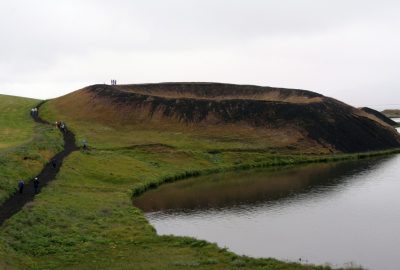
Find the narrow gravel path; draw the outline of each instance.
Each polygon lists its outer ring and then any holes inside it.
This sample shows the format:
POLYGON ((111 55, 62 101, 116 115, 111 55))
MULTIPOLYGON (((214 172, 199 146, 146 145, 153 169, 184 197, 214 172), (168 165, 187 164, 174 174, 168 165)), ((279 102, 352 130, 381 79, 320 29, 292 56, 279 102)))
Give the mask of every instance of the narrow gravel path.
MULTIPOLYGON (((59 171, 63 161, 70 153, 79 149, 75 143, 75 135, 69 130, 65 135, 63 132, 64 144, 64 150, 56 154, 51 160, 56 160, 57 167, 55 169, 50 161, 45 166, 41 172, 37 176, 40 182, 40 189, 47 185, 50 182, 55 179, 56 176, 59 171)), ((27 179, 23 179, 25 180, 25 185, 23 194, 19 194, 18 192, 13 195, 0 206, 0 226, 9 218, 15 214, 22 209, 25 204, 33 200, 35 196, 33 182, 31 179, 28 183, 27 179)), ((42 119, 38 116, 33 116, 34 121, 41 124, 50 125, 50 123, 42 119)), ((43 102, 38 105, 38 109, 43 103, 43 102)))

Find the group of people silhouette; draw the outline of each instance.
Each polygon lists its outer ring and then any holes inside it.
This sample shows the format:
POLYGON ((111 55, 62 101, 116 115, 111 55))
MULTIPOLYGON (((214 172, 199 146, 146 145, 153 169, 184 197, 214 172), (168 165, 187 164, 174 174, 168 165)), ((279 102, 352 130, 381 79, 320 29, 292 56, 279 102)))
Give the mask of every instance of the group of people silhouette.
POLYGON ((111 85, 117 85, 117 80, 113 79, 111 81, 111 85))
POLYGON ((38 108, 34 107, 36 108, 32 108, 31 111, 31 116, 33 117, 38 116, 38 108))
MULTIPOLYGON (((66 134, 67 132, 67 128, 65 122, 61 121, 57 121, 56 120, 55 125, 62 133, 66 134)), ((38 175, 33 180, 33 184, 34 192, 35 194, 39 193, 39 184, 40 184, 38 175)), ((23 194, 25 185, 24 179, 23 181, 22 179, 18 181, 18 190, 20 194, 23 194)), ((38 117, 38 108, 36 107, 32 108, 30 112, 32 117, 38 117)), ((51 159, 51 165, 53 169, 57 169, 58 165, 58 162, 56 158, 51 159)), ((82 145, 83 150, 88 150, 88 144, 86 140, 81 141, 83 146, 82 145)), ((112 80, 112 84, 116 85, 116 80, 112 80)))
MULTIPOLYGON (((33 183, 34 193, 37 194, 39 193, 39 184, 40 184, 38 176, 33 179, 33 183)), ((24 179, 23 181, 22 179, 18 181, 18 190, 20 194, 23 194, 25 185, 24 179)), ((66 133, 66 128, 65 123, 62 122, 57 120, 56 125, 62 132, 66 133)), ((36 107, 34 108, 32 108, 30 112, 32 117, 37 117, 38 115, 38 108, 36 107)), ((57 161, 54 157, 51 161, 51 164, 54 170, 55 169, 57 168, 57 161)))
POLYGON ((63 133, 65 134, 67 133, 67 129, 66 124, 62 121, 56 121, 55 124, 58 129, 63 133))
MULTIPOLYGON (((37 194, 39 193, 39 185, 40 183, 38 177, 35 177, 33 180, 34 193, 37 194)), ((25 182, 22 180, 21 179, 18 183, 18 189, 20 194, 23 194, 24 186, 25 186, 25 182)))

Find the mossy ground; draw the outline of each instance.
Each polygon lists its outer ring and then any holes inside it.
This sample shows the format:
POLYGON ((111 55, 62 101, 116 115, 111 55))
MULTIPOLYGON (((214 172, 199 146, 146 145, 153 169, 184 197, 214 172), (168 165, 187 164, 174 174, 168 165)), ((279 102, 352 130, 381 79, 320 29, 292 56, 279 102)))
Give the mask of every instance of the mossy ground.
MULTIPOLYGON (((281 262, 274 259, 256 259, 236 255, 211 243, 186 237, 164 236, 157 235, 140 210, 132 206, 131 199, 133 194, 138 194, 165 182, 172 181, 189 176, 229 170, 317 161, 326 161, 345 158, 357 158, 357 155, 341 156, 325 156, 279 155, 270 152, 238 149, 237 141, 224 143, 223 147, 231 150, 209 151, 220 146, 218 142, 210 147, 204 146, 209 139, 203 140, 204 144, 198 144, 189 140, 181 141, 173 134, 150 133, 135 137, 135 147, 130 143, 134 134, 123 129, 114 128, 110 131, 109 127, 93 122, 87 122, 77 119, 67 118, 50 106, 45 106, 41 114, 50 121, 68 119, 67 123, 81 138, 85 137, 91 146, 97 148, 86 152, 76 152, 67 158, 56 180, 42 190, 35 200, 5 223, 0 230, 0 267, 7 269, 209 269, 331 269, 323 266, 308 266, 292 263, 281 262), (149 144, 148 138, 152 136, 156 139, 149 144)), ((248 144, 244 141, 239 144, 248 144)))

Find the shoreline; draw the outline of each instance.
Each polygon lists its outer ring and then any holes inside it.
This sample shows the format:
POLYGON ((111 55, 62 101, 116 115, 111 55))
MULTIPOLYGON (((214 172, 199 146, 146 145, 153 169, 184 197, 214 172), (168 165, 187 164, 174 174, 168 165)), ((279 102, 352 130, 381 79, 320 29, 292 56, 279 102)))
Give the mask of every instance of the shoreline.
POLYGON ((266 162, 246 163, 238 165, 223 167, 219 167, 208 169, 187 171, 177 174, 160 178, 153 181, 138 184, 131 189, 131 199, 139 196, 149 190, 154 189, 164 184, 195 177, 220 173, 241 170, 248 170, 260 168, 269 168, 293 165, 297 165, 317 163, 339 162, 342 161, 358 160, 383 156, 395 155, 400 153, 400 148, 399 148, 385 150, 359 153, 343 154, 339 154, 327 156, 318 156, 314 157, 297 155, 280 156, 278 155, 273 157, 273 161, 266 162))

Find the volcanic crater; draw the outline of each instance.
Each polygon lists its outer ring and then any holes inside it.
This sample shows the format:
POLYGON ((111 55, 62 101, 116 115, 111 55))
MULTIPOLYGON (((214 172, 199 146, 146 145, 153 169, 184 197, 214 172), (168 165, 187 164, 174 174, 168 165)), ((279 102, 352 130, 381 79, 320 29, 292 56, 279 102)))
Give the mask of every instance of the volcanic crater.
MULTIPOLYGON (((165 127, 194 127, 198 126, 206 129, 214 126, 245 127, 260 130, 284 130, 287 134, 295 136, 297 141, 306 141, 332 152, 360 152, 381 150, 400 147, 400 134, 389 124, 370 112, 356 108, 339 101, 311 91, 247 85, 240 85, 217 83, 158 83, 152 84, 111 85, 99 84, 86 87, 56 100, 57 106, 65 109, 79 111, 81 117, 91 121, 106 121, 113 124, 130 125, 150 123, 161 124, 165 127)), ((276 142, 280 138, 272 138, 278 133, 271 133, 271 140, 276 142)))

